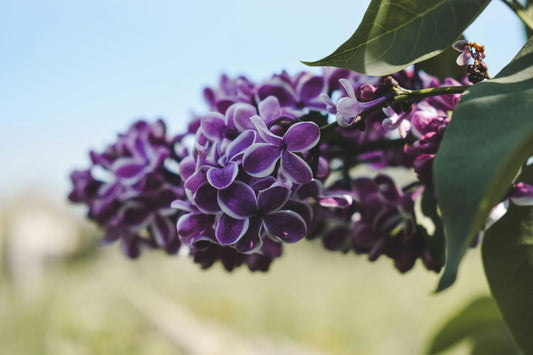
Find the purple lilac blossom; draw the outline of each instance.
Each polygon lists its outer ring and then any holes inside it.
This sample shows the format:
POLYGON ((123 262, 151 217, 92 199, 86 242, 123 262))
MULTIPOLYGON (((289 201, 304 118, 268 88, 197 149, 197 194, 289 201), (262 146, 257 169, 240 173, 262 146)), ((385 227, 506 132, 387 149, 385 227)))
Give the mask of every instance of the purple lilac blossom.
POLYGON ((395 265, 399 271, 406 272, 413 267, 417 259, 421 259, 426 268, 438 272, 442 266, 444 260, 436 260, 429 251, 422 231, 417 225, 414 209, 414 200, 420 196, 423 188, 419 188, 412 193, 402 193, 395 185, 393 181, 388 175, 378 174, 374 179, 364 177, 354 179, 347 190, 339 186, 332 187, 339 193, 349 193, 354 203, 341 210, 329 208, 322 208, 320 214, 314 214, 314 219, 311 225, 312 231, 314 222, 319 225, 318 233, 322 235, 322 241, 326 249, 334 251, 348 252, 352 250, 359 254, 363 253, 368 255, 369 260, 373 261, 384 255, 394 260, 395 265))
MULTIPOLYGON (((133 258, 138 257, 141 251, 141 247, 160 248, 171 254, 176 253, 181 245, 174 225, 180 212, 169 207, 172 201, 184 196, 179 176, 164 165, 167 159, 179 160, 183 156, 177 156, 174 147, 174 141, 166 137, 166 127, 161 119, 151 124, 141 121, 135 122, 125 134, 120 134, 116 143, 109 145, 103 153, 91 152, 92 165, 88 170, 75 171, 70 175, 74 187, 68 198, 73 202, 86 204, 89 208, 88 217, 102 227, 106 233, 102 243, 109 243, 120 240, 125 254, 133 258)), ((186 150, 181 152, 186 155, 186 150)))
POLYGON ((211 113, 202 117, 190 158, 184 159, 180 165, 180 171, 185 180, 184 187, 193 207, 174 204, 179 209, 190 211, 178 220, 178 233, 182 242, 191 247, 199 238, 223 246, 232 246, 239 252, 251 254, 258 252, 263 246, 266 238, 272 241, 294 243, 306 235, 306 223, 301 215, 285 206, 291 197, 291 188, 312 180, 312 171, 304 156, 318 143, 320 136, 319 127, 313 122, 299 122, 296 118, 285 115, 276 96, 268 96, 255 107, 242 103, 235 103, 227 109, 225 114, 211 113), (192 224, 209 214, 211 220, 193 228, 192 224), (280 136, 270 129, 274 126, 280 129, 280 136), (196 230, 195 235, 190 235, 190 230, 196 230), (275 171, 279 159, 279 169, 275 171), (283 122, 278 121, 283 116, 283 122))
MULTIPOLYGON (((364 110, 380 107, 388 100, 378 84, 383 80, 340 69, 324 68, 322 74, 303 72, 292 76, 285 72, 258 83, 241 76, 235 79, 223 76, 218 87, 204 89, 204 96, 211 112, 193 117, 185 134, 167 140, 164 124, 160 121, 151 125, 144 122, 136 123, 103 153, 91 153, 93 164, 91 169, 73 172, 70 200, 89 205, 89 216, 104 228, 109 242, 120 239, 127 254, 137 257, 142 246, 161 248, 173 254, 184 244, 195 262, 205 269, 219 261, 228 271, 245 264, 250 270, 266 271, 273 260, 281 255, 283 243, 294 243, 304 238, 321 240, 327 250, 365 252, 372 261, 382 254, 392 258, 400 271, 405 272, 420 258, 428 269, 438 271, 443 261, 432 259, 414 213, 414 202, 424 187, 403 194, 388 176, 379 173, 375 178, 353 177, 351 170, 359 164, 366 164, 377 169, 398 166, 415 169, 423 185, 431 185, 431 165, 449 118, 448 114, 454 107, 461 95, 450 95, 426 99, 409 107, 393 107, 373 111, 360 122, 355 120, 364 110), (332 121, 334 114, 341 127, 323 138, 319 127, 332 121), (96 166, 108 174, 108 179, 98 179, 94 173, 96 166), (193 137, 193 143, 185 149, 182 140, 193 137), (169 160, 178 164, 177 170, 169 169, 169 160), (401 139, 416 141, 405 146, 401 139)), ((393 75, 400 86, 409 89, 440 86, 438 79, 411 68, 393 75)), ((461 85, 452 79, 447 79, 444 85, 461 85)))

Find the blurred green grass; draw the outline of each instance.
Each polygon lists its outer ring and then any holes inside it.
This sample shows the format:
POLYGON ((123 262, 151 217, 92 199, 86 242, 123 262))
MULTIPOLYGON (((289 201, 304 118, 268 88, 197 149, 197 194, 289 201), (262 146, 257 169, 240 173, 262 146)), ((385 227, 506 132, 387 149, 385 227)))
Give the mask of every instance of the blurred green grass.
MULTIPOLYGON (((227 274, 218 264, 210 270, 202 271, 187 258, 171 257, 159 252, 146 252, 139 260, 131 261, 122 256, 117 246, 99 249, 92 256, 79 259, 56 260, 47 264, 39 280, 25 285, 3 278, 0 288, 0 354, 170 354, 191 353, 189 348, 180 345, 180 339, 201 344, 213 330, 209 326, 215 324, 221 331, 231 331, 233 341, 301 344, 303 348, 326 354, 423 354, 431 337, 443 322, 460 307, 473 298, 488 293, 477 249, 470 251, 462 266, 457 284, 443 294, 432 294, 438 277, 419 265, 403 276, 394 270, 391 260, 383 258, 371 264, 364 256, 338 254, 324 251, 318 243, 303 242, 285 247, 283 257, 273 263, 271 270, 267 274, 251 273, 243 268, 227 274), (195 323, 192 327, 190 315, 195 323)), ((234 354, 231 348, 220 348, 216 354, 234 354)), ((453 350, 450 354, 467 354, 465 346, 453 350)))

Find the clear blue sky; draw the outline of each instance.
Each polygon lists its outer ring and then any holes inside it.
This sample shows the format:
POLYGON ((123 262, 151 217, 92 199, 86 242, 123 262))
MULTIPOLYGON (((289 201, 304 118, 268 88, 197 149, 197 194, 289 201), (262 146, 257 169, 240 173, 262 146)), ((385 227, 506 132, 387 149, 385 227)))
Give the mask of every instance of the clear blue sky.
MULTIPOLYGON (((283 0, 169 1, 109 0, 13 0, 0 3, 0 195, 30 186, 67 192, 69 188, 68 175, 72 168, 84 168, 88 163, 87 154, 90 148, 101 149, 136 118, 153 119, 164 116, 173 132, 180 131, 192 111, 205 112, 201 94, 203 86, 216 83, 221 73, 244 74, 254 79, 261 79, 284 68, 293 73, 300 70, 309 70, 298 60, 316 60, 328 54, 353 33, 368 4, 367 0, 292 1, 283 0)), ((467 33, 469 39, 486 45, 491 73, 496 73, 512 58, 524 42, 521 25, 500 1, 494 0, 467 33)))

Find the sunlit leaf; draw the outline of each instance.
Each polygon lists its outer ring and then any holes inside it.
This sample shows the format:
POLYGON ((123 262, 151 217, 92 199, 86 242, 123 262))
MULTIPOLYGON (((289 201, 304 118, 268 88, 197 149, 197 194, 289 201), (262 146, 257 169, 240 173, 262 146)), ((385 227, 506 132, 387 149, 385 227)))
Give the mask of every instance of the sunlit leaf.
POLYGON ((532 334, 533 326, 533 207, 521 207, 511 204, 509 210, 505 216, 486 232, 482 246, 483 261, 486 275, 492 293, 510 330, 513 337, 520 348, 527 354, 533 353, 533 338, 532 334))
POLYGON ((502 318, 494 301, 488 297, 480 297, 465 307, 446 322, 436 334, 432 340, 428 349, 427 354, 431 355, 440 353, 454 346, 465 339, 470 339, 474 344, 474 349, 485 349, 484 355, 499 354, 516 354, 515 346, 505 337, 508 337, 502 318), (484 347, 484 343, 491 343, 491 348, 484 347))
POLYGON ((446 239, 446 261, 445 270, 439 284, 438 291, 447 288, 455 281, 458 267, 464 253, 484 224, 491 210, 505 195, 522 164, 533 152, 533 40, 530 40, 510 63, 492 80, 477 84, 467 91, 453 113, 453 117, 448 126, 434 163, 436 190, 442 214, 446 239))
POLYGON ((335 51, 327 57, 317 61, 303 63, 312 66, 331 66, 344 68, 371 75, 385 75, 401 70, 410 65, 432 57, 449 47, 481 12, 491 0, 372 0, 361 23, 353 35, 335 51))
MULTIPOLYGON (((456 60, 459 54, 459 52, 450 46, 436 56, 418 63, 416 65, 417 68, 423 70, 427 73, 436 76, 442 81, 446 78, 450 77, 459 80, 465 73, 465 66, 457 66, 456 60)), ((464 36, 460 36, 459 39, 464 39, 464 36)))

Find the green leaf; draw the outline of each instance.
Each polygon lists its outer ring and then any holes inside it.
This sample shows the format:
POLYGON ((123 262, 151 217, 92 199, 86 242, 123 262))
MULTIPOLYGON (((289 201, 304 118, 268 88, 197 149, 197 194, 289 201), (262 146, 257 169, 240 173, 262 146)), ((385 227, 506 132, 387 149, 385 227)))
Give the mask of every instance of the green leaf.
POLYGON ((472 340, 473 342, 473 347, 471 355, 521 355, 522 353, 512 341, 507 330, 505 328, 503 320, 500 327, 496 328, 488 329, 475 335, 472 340))
POLYGON ((517 55, 494 79, 475 85, 467 91, 456 107, 441 144, 434 163, 434 172, 437 195, 443 219, 446 238, 446 262, 445 269, 437 290, 448 288, 455 281, 458 267, 463 255, 484 224, 491 210, 504 196, 521 165, 533 152, 533 40, 529 40, 517 55))
POLYGON ((521 207, 511 204, 507 214, 486 232, 482 246, 482 254, 485 271, 491 291, 501 311, 503 318, 508 326, 517 345, 527 354, 533 354, 533 338, 532 334, 533 326, 533 207, 521 207))
POLYGON ((503 323, 497 307, 493 300, 488 297, 482 297, 475 300, 447 321, 437 333, 433 339, 429 347, 428 354, 437 354, 455 345, 467 337, 478 336, 482 333, 496 329, 500 329, 504 331, 503 327, 503 323))
POLYGON ((481 12, 491 0, 372 0, 365 14, 361 23, 354 34, 333 53, 323 59, 313 62, 303 62, 311 66, 334 66, 372 75, 386 75, 401 70, 410 65, 432 57, 449 47, 481 12))
POLYGON ((426 244, 430 253, 435 260, 440 261, 444 261, 444 253, 445 243, 444 232, 441 219, 437 209, 437 202, 434 195, 434 189, 431 184, 425 186, 422 194, 421 207, 422 212, 424 215, 432 220, 435 229, 431 236, 426 236, 426 244))
MULTIPOLYGON (((459 54, 460 53, 450 46, 436 56, 418 63, 416 65, 417 68, 423 70, 427 73, 436 76, 442 81, 445 79, 450 77, 459 80, 465 73, 465 67, 457 65, 456 61, 459 54)), ((464 36, 461 36, 457 39, 464 39, 464 36)))

